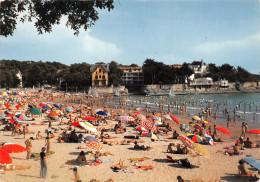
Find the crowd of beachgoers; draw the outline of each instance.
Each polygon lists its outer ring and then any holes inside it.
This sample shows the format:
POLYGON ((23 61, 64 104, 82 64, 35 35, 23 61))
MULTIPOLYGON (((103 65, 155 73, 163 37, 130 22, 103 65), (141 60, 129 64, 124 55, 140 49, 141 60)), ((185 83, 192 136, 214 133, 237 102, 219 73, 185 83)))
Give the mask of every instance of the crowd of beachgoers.
POLYGON ((138 107, 133 101, 127 106, 126 102, 112 94, 105 95, 101 97, 94 97, 90 95, 62 93, 55 91, 46 91, 2 91, 0 98, 0 181, 57 181, 105 181, 109 182, 116 181, 228 181, 258 181, 260 166, 260 127, 246 122, 233 122, 227 113, 226 124, 217 122, 217 114, 213 113, 210 107, 204 108, 195 116, 190 117, 187 113, 187 106, 183 105, 179 106, 172 104, 166 110, 162 104, 157 111, 147 107, 138 107), (119 99, 119 104, 112 106, 108 103, 115 103, 119 99))

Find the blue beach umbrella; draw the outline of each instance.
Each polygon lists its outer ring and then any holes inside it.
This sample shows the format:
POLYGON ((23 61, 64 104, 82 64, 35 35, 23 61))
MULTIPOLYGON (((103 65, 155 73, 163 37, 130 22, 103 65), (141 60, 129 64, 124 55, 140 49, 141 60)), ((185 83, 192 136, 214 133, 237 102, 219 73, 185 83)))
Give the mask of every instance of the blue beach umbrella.
POLYGON ((52 105, 58 109, 60 109, 60 107, 56 104, 54 104, 52 105))
POLYGON ((68 112, 72 112, 75 111, 71 108, 66 108, 65 110, 68 112))
POLYGON ((99 142, 95 137, 91 136, 88 136, 84 138, 86 140, 91 142, 95 142, 99 143, 99 142))
POLYGON ((26 121, 27 119, 27 117, 23 114, 17 114, 16 116, 18 120, 22 121, 26 121))
POLYGON ((51 108, 49 106, 46 105, 44 106, 41 107, 48 110, 51 108))
POLYGON ((104 116, 108 116, 108 114, 107 113, 103 111, 100 111, 96 113, 96 114, 104 116))

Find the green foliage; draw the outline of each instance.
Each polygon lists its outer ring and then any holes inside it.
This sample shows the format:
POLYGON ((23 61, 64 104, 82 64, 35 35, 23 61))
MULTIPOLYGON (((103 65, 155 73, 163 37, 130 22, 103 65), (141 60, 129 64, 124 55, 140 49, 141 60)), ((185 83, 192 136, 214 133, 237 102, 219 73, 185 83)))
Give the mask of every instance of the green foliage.
POLYGON ((66 26, 71 28, 74 32, 74 34, 78 36, 80 28, 84 28, 86 30, 93 25, 99 18, 97 9, 106 9, 109 11, 114 8, 114 0, 93 0, 89 1, 71 0, 48 0, 6 0, 0 3, 0 35, 7 36, 13 35, 13 33, 16 28, 17 21, 25 22, 26 20, 30 22, 34 19, 36 20, 34 24, 39 34, 48 33, 52 32, 52 26, 56 24, 60 24, 60 20, 62 16, 66 16, 67 18, 66 26), (21 15, 20 19, 18 20, 19 15, 21 15))
POLYGON ((108 75, 109 77, 109 85, 113 85, 112 84, 115 86, 118 86, 120 84, 121 80, 121 78, 123 74, 122 70, 119 69, 119 64, 117 62, 113 61, 112 60, 109 64, 109 67, 110 71, 108 75))

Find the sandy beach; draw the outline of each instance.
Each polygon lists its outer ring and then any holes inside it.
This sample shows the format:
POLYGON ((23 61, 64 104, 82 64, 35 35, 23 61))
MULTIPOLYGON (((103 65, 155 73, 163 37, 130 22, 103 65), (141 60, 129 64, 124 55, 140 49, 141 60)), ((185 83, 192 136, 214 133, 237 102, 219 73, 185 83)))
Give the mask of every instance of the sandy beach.
MULTIPOLYGON (((164 135, 159 135, 160 141, 152 142, 150 138, 146 137, 139 137, 144 141, 143 145, 152 147, 150 151, 133 150, 135 144, 123 145, 115 145, 101 144, 104 152, 110 151, 115 156, 101 156, 100 159, 110 159, 111 161, 105 162, 95 166, 78 166, 78 170, 81 180, 85 182, 94 179, 105 181, 111 178, 118 182, 125 181, 129 181, 133 182, 142 181, 146 182, 151 181, 177 181, 176 177, 180 175, 187 180, 199 179, 205 181, 249 181, 244 178, 239 178, 235 176, 238 172, 238 161, 250 155, 259 160, 260 156, 259 148, 246 148, 242 150, 243 154, 230 156, 224 154, 224 147, 230 147, 234 145, 241 133, 241 123, 238 123, 236 127, 232 126, 230 128, 231 137, 218 132, 224 142, 216 142, 215 145, 202 145, 209 151, 210 155, 208 158, 201 156, 195 156, 192 154, 175 154, 167 153, 168 143, 181 143, 180 140, 172 139, 172 132, 168 132, 168 136, 164 135), (191 163, 195 167, 191 169, 187 169, 176 163, 172 163, 168 161, 166 156, 172 156, 173 159, 179 159, 188 158, 191 163), (126 166, 126 170, 118 172, 114 172, 110 167, 118 163, 121 158, 124 162, 122 166, 126 166), (147 170, 141 169, 136 169, 135 165, 142 165, 147 166, 151 165, 155 168, 147 170), (144 161, 132 162, 128 159, 133 158, 142 158, 147 156, 149 159, 144 161)), ((0 171, 0 182, 17 182, 54 181, 59 182, 71 181, 74 177, 72 169, 75 166, 64 164, 69 160, 76 159, 81 150, 85 152, 90 151, 86 147, 85 143, 58 143, 57 138, 69 125, 59 125, 59 122, 53 122, 52 127, 58 129, 54 138, 51 138, 51 151, 54 151, 55 153, 47 157, 47 178, 44 179, 40 178, 40 161, 35 161, 34 159, 26 160, 26 152, 10 154, 13 160, 13 165, 31 166, 31 168, 24 170, 0 171), (78 149, 80 146, 84 149, 78 149)), ((5 142, 19 144, 25 147, 25 140, 31 137, 35 137, 36 132, 40 131, 46 137, 45 131, 48 127, 48 122, 44 125, 40 125, 42 122, 47 121, 45 118, 47 114, 43 114, 42 117, 36 117, 34 122, 29 116, 27 121, 24 121, 24 124, 29 124, 29 130, 35 132, 35 134, 26 134, 26 139, 23 138, 23 135, 13 137, 11 131, 0 131, 0 142, 5 142), (31 125, 36 122, 37 125, 31 125)), ((125 135, 135 135, 139 133, 131 127, 126 127, 126 132, 123 134, 115 134, 115 132, 104 132, 112 136, 117 137, 111 140, 123 141, 125 135)), ((38 140, 32 140, 32 152, 40 153, 41 148, 45 146, 45 138, 38 140)), ((169 123, 173 131, 176 130, 180 134, 186 134, 179 129, 179 125, 171 120, 165 120, 166 123, 169 123)), ((85 130, 75 127, 77 134, 81 133, 85 136, 91 136, 100 135, 100 130, 95 134, 86 132, 85 130)), ((97 126, 96 128, 113 128, 118 122, 112 119, 108 119, 108 125, 97 126)), ((253 143, 260 140, 260 136, 248 133, 247 135, 253 143)), ((183 119, 180 115, 175 115, 178 119, 180 123, 184 123, 188 124, 192 118, 183 119)), ((89 160, 94 160, 94 155, 90 153, 85 157, 89 160)), ((63 103, 58 98, 54 98, 54 103, 63 103)), ((114 109, 113 111, 122 115, 126 115, 130 112, 121 113, 114 109)), ((74 105, 77 108, 77 104, 63 102, 70 106, 74 105)), ((45 98, 41 98, 38 102, 34 102, 34 104, 43 102, 45 98)), ((249 165, 246 166, 257 174, 249 165)), ((25 110, 15 111, 12 112, 24 112, 25 110)), ((5 125, 1 125, 0 129, 3 129, 5 125)), ((101 107, 94 107, 92 110, 96 109, 101 107)), ((107 111, 112 111, 108 107, 107 111)), ((67 122, 68 118, 63 120, 67 122)))

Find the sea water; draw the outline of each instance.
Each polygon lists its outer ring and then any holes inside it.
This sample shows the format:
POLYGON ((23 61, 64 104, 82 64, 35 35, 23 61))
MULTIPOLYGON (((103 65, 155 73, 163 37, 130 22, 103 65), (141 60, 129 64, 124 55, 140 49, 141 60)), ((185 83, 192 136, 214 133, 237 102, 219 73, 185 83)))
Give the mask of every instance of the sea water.
MULTIPOLYGON (((174 105, 179 107, 185 104, 187 105, 187 113, 190 118, 195 115, 199 115, 202 111, 209 107, 211 107, 213 118, 214 113, 217 113, 217 122, 226 122, 227 116, 227 112, 233 122, 235 115, 237 118, 237 122, 259 123, 260 126, 260 93, 226 93, 224 94, 206 94, 184 95, 177 95, 173 97, 167 96, 152 96, 148 97, 139 95, 134 95, 121 97, 115 99, 115 103, 109 103, 110 106, 115 105, 119 106, 119 102, 122 101, 127 102, 127 108, 131 110, 131 104, 133 103, 135 108, 140 107, 145 111, 145 107, 150 107, 151 111, 158 112, 159 110, 159 104, 164 105, 164 111, 167 112, 168 110, 168 105, 174 105)), ((170 108, 173 114, 177 114, 177 110, 175 106, 175 109, 170 108)))

